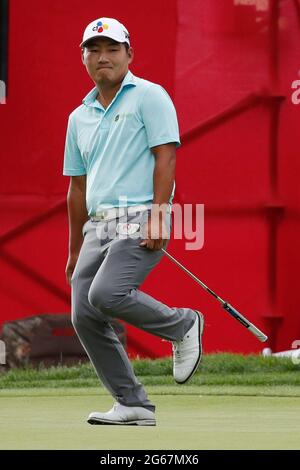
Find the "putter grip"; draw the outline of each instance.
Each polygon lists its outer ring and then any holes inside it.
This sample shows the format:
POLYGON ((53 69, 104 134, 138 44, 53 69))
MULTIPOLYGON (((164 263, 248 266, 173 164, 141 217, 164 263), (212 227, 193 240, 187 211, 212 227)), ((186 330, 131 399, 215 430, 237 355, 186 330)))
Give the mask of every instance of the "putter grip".
POLYGON ((223 307, 225 310, 237 320, 244 326, 255 336, 262 342, 263 342, 267 341, 268 337, 260 330, 254 325, 250 322, 241 314, 233 307, 227 302, 224 302, 223 307))

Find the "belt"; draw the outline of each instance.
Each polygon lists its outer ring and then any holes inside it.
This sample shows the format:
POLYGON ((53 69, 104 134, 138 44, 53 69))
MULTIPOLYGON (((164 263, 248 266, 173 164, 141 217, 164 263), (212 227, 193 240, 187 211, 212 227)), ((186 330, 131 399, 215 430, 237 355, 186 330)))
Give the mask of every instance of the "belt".
POLYGON ((92 222, 105 221, 107 221, 115 219, 121 217, 125 215, 130 215, 134 214, 135 215, 139 212, 144 211, 148 209, 151 209, 152 205, 153 204, 143 204, 145 205, 140 205, 124 207, 115 207, 103 210, 96 213, 97 214, 90 217, 90 218, 92 222))

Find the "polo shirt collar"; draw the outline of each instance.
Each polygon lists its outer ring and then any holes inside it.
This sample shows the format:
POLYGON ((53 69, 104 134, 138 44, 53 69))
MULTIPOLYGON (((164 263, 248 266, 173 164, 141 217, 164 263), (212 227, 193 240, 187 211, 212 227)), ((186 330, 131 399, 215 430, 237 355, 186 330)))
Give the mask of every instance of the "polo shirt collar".
MULTIPOLYGON (((136 86, 136 78, 130 70, 129 69, 123 80, 120 88, 117 93, 118 95, 124 87, 129 86, 136 86)), ((98 90, 95 86, 85 97, 82 102, 87 106, 93 106, 94 103, 98 94, 98 90)))

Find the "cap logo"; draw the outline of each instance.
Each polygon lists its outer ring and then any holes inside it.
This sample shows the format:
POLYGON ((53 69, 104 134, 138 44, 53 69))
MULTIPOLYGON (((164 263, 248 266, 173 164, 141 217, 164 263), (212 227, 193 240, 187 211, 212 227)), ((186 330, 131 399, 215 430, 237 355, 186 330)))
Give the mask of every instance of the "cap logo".
POLYGON ((129 39, 129 33, 128 35, 127 31, 123 30, 124 34, 126 39, 129 39))
POLYGON ((95 27, 92 28, 92 31, 97 31, 99 33, 103 32, 103 31, 108 29, 109 27, 109 25, 101 22, 102 21, 98 21, 95 27))

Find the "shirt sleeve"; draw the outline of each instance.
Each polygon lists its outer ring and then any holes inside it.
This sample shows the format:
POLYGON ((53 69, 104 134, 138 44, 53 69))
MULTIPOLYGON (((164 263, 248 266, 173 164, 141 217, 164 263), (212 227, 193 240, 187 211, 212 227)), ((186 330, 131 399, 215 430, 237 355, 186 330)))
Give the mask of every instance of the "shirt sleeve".
POLYGON ((66 137, 64 157, 63 171, 63 175, 70 176, 74 176, 85 175, 87 172, 79 149, 77 143, 76 135, 76 131, 74 128, 74 122, 70 115, 69 118, 66 137))
POLYGON ((141 114, 145 126, 149 148, 159 145, 173 142, 176 143, 176 148, 181 146, 176 110, 170 97, 164 88, 155 84, 150 86, 143 96, 141 103, 141 114))

